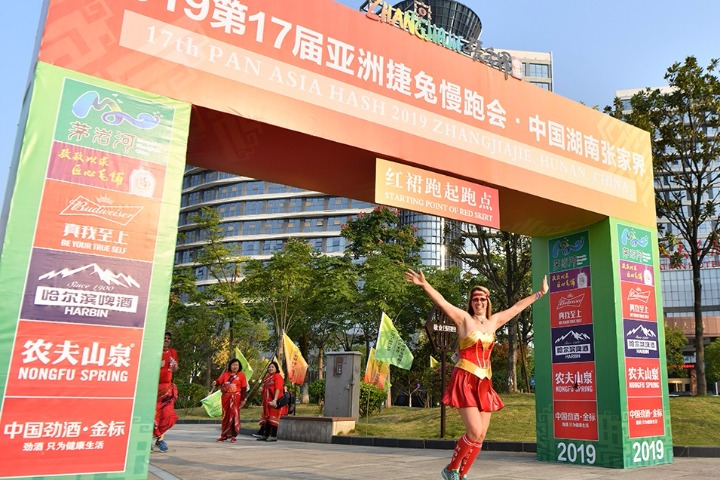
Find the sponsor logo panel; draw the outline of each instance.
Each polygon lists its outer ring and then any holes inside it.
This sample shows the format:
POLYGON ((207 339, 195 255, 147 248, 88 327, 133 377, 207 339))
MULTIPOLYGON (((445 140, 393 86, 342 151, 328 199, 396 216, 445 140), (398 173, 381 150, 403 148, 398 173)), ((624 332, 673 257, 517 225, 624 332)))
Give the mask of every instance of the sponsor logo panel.
POLYGON ((152 264, 134 261, 35 248, 32 254, 20 317, 25 319, 133 327, 142 327, 145 322, 147 300, 152 264))
POLYGON ((567 363, 590 362, 594 362, 594 348, 593 325, 577 325, 572 327, 556 328, 552 328, 552 363, 567 363))
POLYGON ((131 259, 153 261, 161 202, 135 196, 47 180, 34 244, 38 247, 131 259))
POLYGON ((626 357, 647 358, 659 358, 658 329, 657 322, 653 321, 638 321, 625 319, 623 322, 625 354, 626 357))
POLYGON ((138 329, 20 320, 9 373, 6 395, 11 396, 95 397, 134 398, 142 338, 142 330, 138 329))
POLYGON ((583 288, 570 291, 554 292, 550 294, 550 305, 551 327, 564 327, 568 326, 592 323, 592 315, 591 292, 590 288, 583 288))

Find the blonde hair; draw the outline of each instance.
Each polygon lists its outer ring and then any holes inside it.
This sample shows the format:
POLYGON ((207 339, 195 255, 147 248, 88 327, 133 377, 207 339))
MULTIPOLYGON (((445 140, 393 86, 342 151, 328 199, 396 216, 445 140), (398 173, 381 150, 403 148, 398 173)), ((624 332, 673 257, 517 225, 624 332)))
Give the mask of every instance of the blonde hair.
POLYGON ((490 298, 490 290, 483 286, 475 286, 471 288, 468 299, 467 310, 470 315, 474 315, 474 310, 472 306, 472 300, 473 294, 477 291, 484 292, 487 296, 486 308, 485 317, 489 319, 492 314, 492 304, 490 298))

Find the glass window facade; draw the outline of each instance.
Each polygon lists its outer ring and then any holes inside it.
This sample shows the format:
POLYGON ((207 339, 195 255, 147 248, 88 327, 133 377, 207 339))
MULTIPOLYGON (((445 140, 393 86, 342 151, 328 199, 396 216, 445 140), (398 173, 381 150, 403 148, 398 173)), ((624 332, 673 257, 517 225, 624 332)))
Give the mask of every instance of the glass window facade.
MULTIPOLYGON (((217 210, 222 218, 221 228, 227 239, 226 246, 231 247, 242 256, 265 258, 280 250, 288 238, 297 237, 311 244, 314 249, 324 253, 338 255, 344 253, 345 241, 339 234, 343 224, 361 212, 369 211, 376 206, 370 203, 335 196, 321 195, 294 187, 223 173, 208 174, 207 170, 190 167, 186 171, 179 218, 179 231, 176 255, 176 263, 191 265, 202 242, 201 233, 191 222, 192 216, 204 206, 211 206, 217 210), (322 237, 306 237, 313 232, 322 233, 322 237)), ((198 270, 198 280, 211 281, 203 270, 198 270)))
POLYGON ((528 63, 527 66, 525 76, 532 77, 550 78, 550 67, 548 64, 528 63))

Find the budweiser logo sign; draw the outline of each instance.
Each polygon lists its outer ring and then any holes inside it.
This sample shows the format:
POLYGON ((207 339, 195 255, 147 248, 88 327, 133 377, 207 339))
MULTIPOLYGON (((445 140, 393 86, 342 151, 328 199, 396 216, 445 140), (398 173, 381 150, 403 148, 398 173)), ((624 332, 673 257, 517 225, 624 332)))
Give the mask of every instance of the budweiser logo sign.
POLYGON ((644 291, 638 288, 632 288, 628 293, 627 300, 639 300, 643 302, 643 303, 647 303, 649 299, 650 295, 650 290, 644 291))
POLYGON ((557 305, 557 308, 579 308, 582 304, 585 295, 584 293, 576 296, 570 294, 564 297, 561 297, 557 305))
POLYGON ((112 206, 94 202, 82 196, 79 196, 69 202, 67 206, 59 213, 62 215, 67 215, 90 216, 99 218, 124 226, 130 223, 144 207, 142 206, 112 206))

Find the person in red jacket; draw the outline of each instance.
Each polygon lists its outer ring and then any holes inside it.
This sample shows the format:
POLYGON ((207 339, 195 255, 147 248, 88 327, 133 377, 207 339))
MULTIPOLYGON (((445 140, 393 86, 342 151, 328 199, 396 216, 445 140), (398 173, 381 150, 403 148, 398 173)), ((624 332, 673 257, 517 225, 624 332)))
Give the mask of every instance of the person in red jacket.
POLYGON ((240 418, 240 410, 245 405, 247 393, 247 381, 245 376, 242 372, 242 366, 240 362, 237 358, 233 358, 228 363, 227 370, 220 375, 216 380, 211 383, 214 388, 218 384, 222 393, 222 403, 223 413, 221 430, 221 434, 217 441, 222 442, 228 439, 233 443, 235 442, 240 430, 241 423, 240 418))
MULTIPOLYGON (((178 396, 177 386, 172 381, 173 375, 179 368, 178 355, 175 349, 170 348, 170 345, 172 337, 170 332, 165 332, 163 348, 160 365, 159 381, 153 435, 154 444, 159 448, 160 452, 164 453, 168 451, 167 443, 164 440, 165 432, 174 426, 178 418, 174 408, 175 401, 178 396)), ((151 443, 151 452, 153 448, 151 443)))

